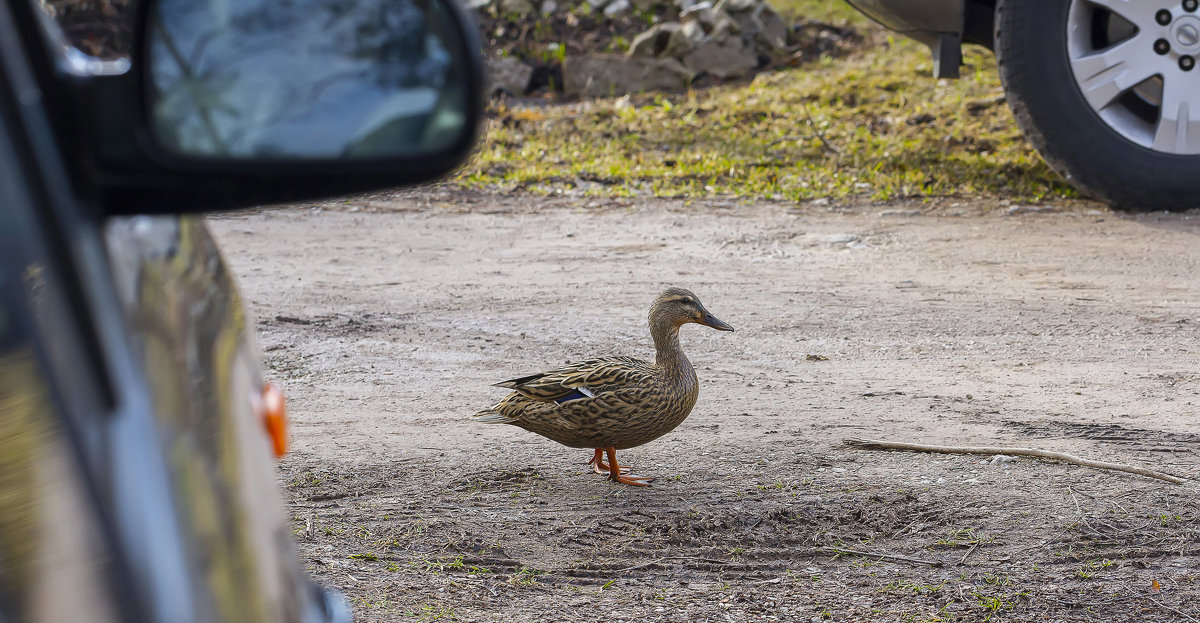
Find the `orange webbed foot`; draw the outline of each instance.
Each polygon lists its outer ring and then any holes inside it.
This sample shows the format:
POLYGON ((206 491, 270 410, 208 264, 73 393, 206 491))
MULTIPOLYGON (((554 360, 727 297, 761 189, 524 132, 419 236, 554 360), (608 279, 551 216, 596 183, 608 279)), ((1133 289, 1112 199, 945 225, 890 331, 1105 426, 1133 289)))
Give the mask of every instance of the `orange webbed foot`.
MULTIPOLYGON (((614 446, 603 449, 607 453, 609 470, 609 479, 619 483, 635 486, 647 486, 655 479, 650 477, 627 475, 629 469, 619 467, 616 459, 614 446)), ((597 459, 601 450, 597 449, 597 459)))
MULTIPOLYGON (((593 458, 587 463, 593 466, 593 471, 598 474, 607 476, 611 473, 611 469, 608 463, 603 458, 604 449, 596 449, 593 458)), ((628 468, 619 468, 621 474, 625 474, 629 472, 628 468)))
POLYGON ((628 485, 648 487, 654 479, 653 477, 638 476, 632 475, 619 475, 615 476, 610 474, 609 478, 615 482, 628 485))

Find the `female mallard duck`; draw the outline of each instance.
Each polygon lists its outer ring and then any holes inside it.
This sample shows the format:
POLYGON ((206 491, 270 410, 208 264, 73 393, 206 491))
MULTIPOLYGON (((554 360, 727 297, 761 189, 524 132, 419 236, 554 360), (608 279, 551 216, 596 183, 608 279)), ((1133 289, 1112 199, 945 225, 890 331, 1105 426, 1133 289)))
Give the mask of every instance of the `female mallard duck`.
POLYGON ((657 297, 649 311, 649 324, 656 351, 655 364, 624 356, 603 357, 569 364, 561 368, 495 384, 515 391, 491 407, 471 416, 478 422, 512 424, 574 448, 594 448, 594 455, 590 462, 596 472, 624 484, 646 486, 653 478, 626 475, 616 460, 615 451, 645 444, 673 430, 688 416, 698 398, 698 379, 692 366, 681 349, 678 337, 679 327, 687 323, 698 323, 723 331, 733 331, 732 327, 710 314, 691 291, 672 287, 657 297))

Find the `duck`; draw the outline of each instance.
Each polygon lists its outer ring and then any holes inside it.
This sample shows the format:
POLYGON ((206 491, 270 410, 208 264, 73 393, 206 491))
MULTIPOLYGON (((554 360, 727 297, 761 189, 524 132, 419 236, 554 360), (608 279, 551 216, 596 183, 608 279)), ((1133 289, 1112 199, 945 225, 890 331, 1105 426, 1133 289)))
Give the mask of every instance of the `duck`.
POLYGON ((569 363, 559 368, 504 381, 493 385, 514 390, 492 406, 471 416, 478 423, 514 425, 572 448, 593 449, 589 463, 595 472, 624 485, 648 486, 655 478, 628 474, 629 469, 618 464, 615 452, 646 444, 672 431, 686 419, 697 402, 699 383, 695 370, 680 346, 679 330, 684 324, 695 323, 721 331, 734 331, 733 327, 712 315, 695 294, 685 288, 671 287, 659 294, 651 306, 648 319, 656 356, 653 363, 627 356, 605 356, 569 363))

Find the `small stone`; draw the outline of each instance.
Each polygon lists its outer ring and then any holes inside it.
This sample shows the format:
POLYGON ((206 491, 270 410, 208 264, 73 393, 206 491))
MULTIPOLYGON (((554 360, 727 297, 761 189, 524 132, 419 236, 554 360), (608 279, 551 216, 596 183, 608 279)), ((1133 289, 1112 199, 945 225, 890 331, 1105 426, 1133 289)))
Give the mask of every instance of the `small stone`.
POLYGON ((1005 455, 995 455, 990 462, 991 465, 1004 465, 1013 461, 1013 457, 1005 455))
POLYGON ((632 11, 633 6, 630 0, 612 0, 603 10, 604 15, 609 18, 614 18, 629 12, 632 11))
POLYGON ((696 21, 690 21, 682 24, 681 31, 691 41, 695 44, 697 44, 705 39, 707 34, 702 25, 696 21))
POLYGON ((773 53, 783 51, 787 46, 788 26, 781 16, 769 4, 764 2, 756 8, 752 14, 752 18, 757 26, 757 31, 754 39, 769 52, 773 53))
POLYGON ((523 95, 527 92, 533 72, 533 68, 527 65, 519 59, 509 56, 487 58, 486 67, 490 85, 488 93, 493 93, 498 90, 517 96, 523 95))
POLYGON ((466 5, 467 8, 477 12, 489 6, 492 2, 492 0, 467 0, 466 5))
POLYGON ((723 41, 712 39, 700 43, 696 48, 681 59, 686 67, 696 73, 703 72, 718 78, 730 78, 743 76, 757 66, 757 56, 740 38, 731 37, 723 41))
POLYGON ((551 15, 555 13, 558 8, 558 4, 553 0, 544 0, 541 5, 540 9, 541 15, 551 15))
MULTIPOLYGON (((661 58, 668 57, 678 57, 688 53, 694 48, 695 43, 679 23, 667 22, 652 27, 636 36, 631 43, 628 52, 628 56, 653 57, 661 58)), ((624 0, 614 0, 619 3, 624 0)))
POLYGON ((499 8, 502 14, 525 16, 533 12, 535 8, 531 0, 499 0, 499 8))
POLYGON ((723 42, 732 35, 736 35, 743 32, 743 27, 726 13, 714 11, 713 23, 708 32, 709 37, 715 41, 719 42, 723 42))
POLYGON ((680 22, 698 21, 710 27, 713 22, 714 16, 712 9, 713 5, 707 1, 703 1, 693 4, 680 12, 679 16, 680 22))
POLYGON ((759 0, 719 0, 715 8, 720 11, 724 11, 728 13, 736 13, 750 11, 757 7, 759 0))
POLYGON ((616 96, 632 93, 651 91, 682 91, 691 81, 694 73, 673 58, 643 58, 620 55, 595 55, 591 56, 567 56, 563 62, 563 77, 564 93, 570 96, 588 96, 595 97, 616 96))

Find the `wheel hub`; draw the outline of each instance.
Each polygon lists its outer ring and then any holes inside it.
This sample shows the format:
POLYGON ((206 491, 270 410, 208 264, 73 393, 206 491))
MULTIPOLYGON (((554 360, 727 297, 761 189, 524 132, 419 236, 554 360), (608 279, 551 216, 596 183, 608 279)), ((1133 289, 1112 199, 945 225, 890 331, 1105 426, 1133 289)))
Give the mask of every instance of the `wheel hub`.
POLYGON ((1170 27, 1173 47, 1179 54, 1193 54, 1200 53, 1200 18, 1193 15, 1187 15, 1175 19, 1170 27))
POLYGON ((1135 0, 1128 2, 1115 2, 1111 0, 1071 0, 1068 16, 1068 49, 1072 71, 1082 94, 1095 113, 1112 129, 1128 140, 1159 152, 1183 155, 1200 155, 1200 50, 1200 0, 1135 0))

